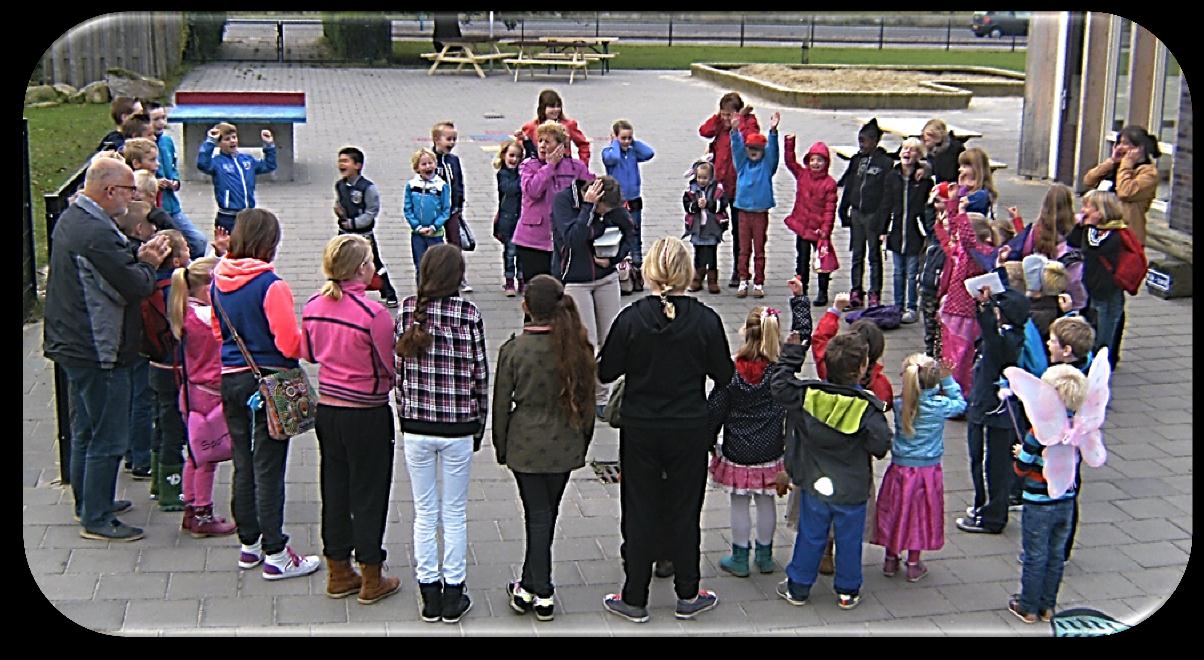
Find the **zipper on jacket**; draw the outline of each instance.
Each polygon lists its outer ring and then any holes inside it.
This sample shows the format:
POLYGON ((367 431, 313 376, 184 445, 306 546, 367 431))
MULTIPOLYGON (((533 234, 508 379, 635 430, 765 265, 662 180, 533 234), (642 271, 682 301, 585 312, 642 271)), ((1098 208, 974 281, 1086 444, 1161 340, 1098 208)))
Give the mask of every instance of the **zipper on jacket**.
POLYGON ((244 208, 251 208, 249 202, 249 195, 243 169, 240 166, 239 160, 235 157, 235 165, 240 175, 240 180, 242 184, 244 195, 244 208))

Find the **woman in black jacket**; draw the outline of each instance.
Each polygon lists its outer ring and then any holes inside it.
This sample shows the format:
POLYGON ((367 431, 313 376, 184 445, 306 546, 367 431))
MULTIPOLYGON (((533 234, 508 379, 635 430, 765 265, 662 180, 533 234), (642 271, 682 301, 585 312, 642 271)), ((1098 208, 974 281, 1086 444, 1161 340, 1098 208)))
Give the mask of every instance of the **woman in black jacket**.
POLYGON ((964 141, 958 139, 951 133, 943 120, 933 119, 925 124, 921 134, 927 153, 927 161, 937 184, 947 182, 956 183, 958 176, 958 160, 961 153, 965 150, 964 141))
POLYGON ((627 307, 616 318, 599 359, 599 378, 606 383, 626 375, 625 391, 619 414, 621 419, 620 446, 622 531, 626 547, 625 582, 622 593, 605 596, 604 605, 609 612, 636 622, 648 621, 647 600, 659 528, 667 526, 668 554, 675 566, 676 618, 686 619, 715 606, 718 596, 699 587, 700 512, 705 488, 709 447, 705 379, 709 377, 717 387, 726 387, 734 372, 726 334, 718 314, 694 298, 682 294, 694 275, 689 251, 679 239, 665 236, 654 243, 644 261, 645 281, 653 293, 627 307), (660 503, 665 515, 658 515, 656 504, 660 503))

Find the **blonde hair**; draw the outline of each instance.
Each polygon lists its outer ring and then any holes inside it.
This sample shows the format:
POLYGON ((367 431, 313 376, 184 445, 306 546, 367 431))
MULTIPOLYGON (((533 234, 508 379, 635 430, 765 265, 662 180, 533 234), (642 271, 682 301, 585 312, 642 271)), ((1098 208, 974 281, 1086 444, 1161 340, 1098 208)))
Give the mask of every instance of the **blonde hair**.
POLYGON ((1102 214, 1102 222, 1105 223, 1123 219, 1123 207, 1116 194, 1110 191, 1106 192, 1097 190, 1091 190, 1086 193, 1083 198, 1084 202, 1102 214))
POLYGON ((935 359, 923 353, 914 353, 903 360, 903 382, 902 405, 900 412, 901 423, 903 434, 908 437, 915 437, 914 423, 918 410, 920 393, 924 390, 934 387, 940 382, 940 365, 935 359))
POLYGON ((777 311, 766 307, 754 307, 748 315, 740 332, 744 339, 744 343, 737 352, 737 357, 746 360, 754 360, 758 358, 763 358, 771 362, 776 362, 781 353, 781 340, 780 319, 777 311))
POLYGON ((327 243, 323 256, 323 272, 327 279, 320 292, 321 295, 329 297, 336 301, 342 298, 341 282, 352 278, 363 263, 372 259, 371 243, 365 238, 354 234, 345 234, 334 237, 327 243))
POLYGON ((150 225, 147 219, 151 206, 149 203, 142 201, 132 201, 128 204, 126 213, 114 219, 120 231, 127 236, 144 240, 137 232, 138 225, 144 223, 150 225))
POLYGON ((500 170, 504 165, 506 153, 513 147, 517 146, 520 152, 520 162, 522 159, 524 149, 522 144, 515 138, 509 138, 501 143, 497 156, 492 160, 492 165, 495 170, 500 170))
POLYGON ((974 173, 979 188, 987 190, 992 204, 998 199, 998 193, 993 180, 993 174, 990 168, 990 159, 987 153, 983 149, 976 147, 971 147, 959 154, 958 165, 970 165, 974 173))
POLYGON ((983 214, 976 212, 968 212, 966 215, 975 234, 977 241, 981 244, 990 244, 994 239, 994 233, 988 219, 983 214))
POLYGON ((660 298, 666 317, 672 321, 675 317, 675 305, 668 300, 668 295, 675 290, 684 290, 694 275, 694 267, 688 250, 680 239, 670 236, 665 236, 656 241, 645 256, 643 274, 646 281, 654 283, 661 289, 660 298))
POLYGON ((178 259, 189 252, 189 248, 186 240, 181 231, 174 229, 163 229, 154 234, 167 236, 171 250, 168 255, 164 258, 164 263, 174 259, 178 259))
POLYGON ((185 313, 188 299, 193 289, 200 286, 208 286, 212 279, 212 272, 220 258, 213 256, 199 258, 191 262, 189 266, 178 268, 173 271, 168 302, 168 316, 172 333, 178 340, 183 336, 185 313))
POLYGON ((1082 404, 1086 394, 1087 384, 1087 379, 1079 369, 1069 364, 1056 364, 1048 368, 1041 376, 1041 380, 1055 389, 1065 408, 1069 411, 1077 411, 1082 404))
POLYGON ((155 142, 151 139, 138 137, 127 139, 124 143, 122 151, 124 157, 128 165, 133 166, 135 160, 142 161, 146 159, 151 153, 157 154, 158 148, 155 142))
POLYGON ((995 246, 1002 246, 1016 236, 1015 224, 1010 220, 998 216, 990 220, 990 227, 995 246))
POLYGON ((158 185, 155 173, 148 170, 137 170, 134 172, 135 186, 139 193, 145 196, 149 196, 150 200, 144 200, 154 206, 153 202, 158 192, 158 185))
POLYGON ((921 159, 925 158, 927 154, 927 150, 922 140, 914 137, 910 137, 903 141, 900 150, 915 149, 917 150, 921 159))
POLYGON ((1019 291, 1024 291, 1026 288, 1026 282, 1022 263, 1018 261, 1006 261, 1004 266, 1007 276, 1007 280, 1009 288, 1019 291))
POLYGON ((413 171, 418 172, 418 164, 423 156, 428 156, 432 158, 437 165, 438 161, 438 158, 434 151, 424 146, 413 153, 411 159, 411 164, 413 171))
POLYGON ((552 136, 560 144, 565 144, 568 140, 568 133, 564 126, 556 121, 548 120, 536 127, 535 131, 536 141, 539 137, 547 135, 552 136))
POLYGON ((931 129, 938 134, 940 139, 936 142, 941 143, 945 142, 948 135, 948 129, 946 123, 942 120, 938 118, 934 118, 925 123, 920 135, 927 132, 931 129))
POLYGON ((432 140, 437 140, 441 137, 444 130, 450 130, 455 131, 456 129, 454 123, 450 121, 441 121, 432 126, 431 133, 432 140))
POLYGON ((1058 261, 1048 261, 1043 268, 1041 275, 1042 281, 1041 288, 1041 292, 1043 296, 1051 295, 1055 296, 1066 292, 1069 286, 1069 274, 1064 264, 1058 261))

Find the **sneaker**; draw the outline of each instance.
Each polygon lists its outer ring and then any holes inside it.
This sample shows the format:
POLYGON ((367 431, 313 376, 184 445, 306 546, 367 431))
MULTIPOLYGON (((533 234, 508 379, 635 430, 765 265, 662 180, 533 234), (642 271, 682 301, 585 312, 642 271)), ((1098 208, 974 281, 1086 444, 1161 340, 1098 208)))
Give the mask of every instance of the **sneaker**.
POLYGON ((894 557, 887 555, 884 560, 882 571, 885 576, 892 577, 897 573, 899 566, 899 557, 894 557))
POLYGON ((1039 618, 1037 614, 1026 612, 1022 609, 1018 598, 1013 598, 1009 600, 1008 607, 1008 611, 1010 612, 1026 624, 1033 624, 1038 622, 1039 618))
POLYGON ((317 571, 320 566, 319 557, 315 555, 303 556, 299 555, 287 545, 283 551, 273 555, 267 555, 264 559, 262 577, 267 580, 277 580, 308 575, 317 571))
POLYGON ((98 528, 84 528, 80 530, 80 536, 86 539, 119 542, 127 542, 134 541, 144 538, 144 533, 142 529, 129 526, 114 518, 112 521, 98 528))
POLYGON ((749 285, 748 281, 741 280, 738 287, 736 294, 737 298, 745 298, 748 294, 749 285))
POLYGON ((525 614, 533 609, 536 598, 534 595, 524 590, 521 586, 521 581, 516 580, 506 584, 506 591, 509 597, 509 603, 511 608, 518 614, 525 614))
POLYGON ((752 296, 756 298, 762 298, 766 295, 763 290, 763 286, 759 284, 754 284, 752 291, 752 296))
POLYGON ((550 596, 546 598, 535 597, 533 608, 537 620, 545 622, 554 620, 554 598, 550 596))
POLYGON ((797 606, 806 605, 809 594, 799 596, 797 591, 791 589, 790 580, 786 579, 778 583, 776 591, 779 596, 791 604, 797 606))
MULTIPOLYGON (((114 514, 122 513, 132 509, 133 503, 128 500, 114 500, 112 507, 110 508, 110 512, 114 514)), ((74 512, 73 515, 73 520, 77 523, 83 522, 78 512, 74 512)))
POLYGON ((972 506, 968 506, 965 510, 966 516, 972 518, 977 517, 979 513, 979 508, 972 506))
POLYGON ((922 561, 915 564, 908 563, 906 566, 906 581, 910 583, 918 582, 928 574, 928 570, 925 564, 922 561))
POLYGON ((516 291, 513 278, 506 278, 505 283, 502 288, 505 296, 508 297, 515 297, 517 292, 516 291))
POLYGON ((129 471, 132 479, 136 481, 145 481, 151 479, 151 470, 149 466, 144 468, 134 468, 129 471))
POLYGON ((860 593, 856 594, 838 594, 837 606, 841 609, 846 610, 854 609, 860 602, 861 598, 860 593))
POLYGON ((1047 623, 1051 621, 1054 614, 1052 608, 1047 610, 1043 610, 1039 612, 1039 617, 1041 621, 1047 623))
POLYGON ((442 608, 441 620, 445 623, 456 623, 472 608, 472 602, 466 591, 464 583, 458 585, 445 584, 443 589, 442 608))
POLYGON ((432 623, 440 621, 442 614, 442 599, 443 585, 441 581, 436 581, 429 583, 419 583, 420 605, 421 605, 420 614, 421 619, 425 622, 432 623))
POLYGON ((918 322, 918 316, 915 310, 907 310, 902 314, 901 323, 906 324, 912 324, 918 322))
POLYGON ((1012 512, 1023 511, 1023 501, 1020 499, 1009 499, 1008 511, 1012 512))
POLYGON ((735 288, 739 285, 740 281, 737 273, 733 273, 728 283, 728 288, 735 288))
POLYGON ((849 302, 848 309, 860 309, 863 305, 862 294, 859 290, 855 290, 849 293, 849 302))
POLYGON ((250 569, 256 567, 263 561, 264 557, 261 545, 261 541, 257 541, 252 545, 240 544, 240 554, 238 564, 241 569, 250 569))
POLYGON ((675 612, 675 617, 682 620, 690 619, 703 612, 712 609, 717 606, 718 598, 716 593, 712 591, 704 589, 699 589, 698 593, 693 599, 687 600, 678 599, 675 612))
POLYGON ((868 296, 868 300, 867 307, 875 307, 880 305, 880 294, 876 292, 870 292, 868 296))
POLYGON ((956 525, 959 530, 970 533, 978 533, 1001 534, 1003 529, 995 530, 988 529, 983 526, 981 516, 973 516, 975 517, 957 518, 956 525))
POLYGON ((603 605, 607 611, 635 623, 642 623, 647 622, 650 618, 646 607, 636 607, 629 605, 623 601, 620 594, 608 594, 604 599, 603 605))
POLYGON ((394 309, 399 307, 399 300, 395 297, 390 297, 385 299, 385 306, 388 308, 394 309))
POLYGON ((461 281, 460 287, 460 291, 465 293, 469 293, 473 292, 473 287, 468 283, 466 279, 461 281))

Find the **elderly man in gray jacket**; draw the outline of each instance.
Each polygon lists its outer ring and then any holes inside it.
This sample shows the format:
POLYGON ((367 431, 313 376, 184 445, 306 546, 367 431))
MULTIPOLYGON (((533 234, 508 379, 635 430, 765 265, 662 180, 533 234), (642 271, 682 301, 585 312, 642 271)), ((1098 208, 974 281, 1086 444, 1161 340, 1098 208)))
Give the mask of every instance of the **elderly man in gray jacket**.
POLYGON ((143 530, 123 524, 114 514, 114 509, 128 509, 129 503, 114 503, 117 474, 128 440, 132 361, 137 355, 141 334, 140 302, 153 291, 156 269, 171 250, 165 237, 155 237, 136 250, 118 228, 114 220, 125 213, 135 188, 132 169, 119 160, 97 157, 87 171, 83 191, 60 218, 54 230, 45 304, 44 354, 64 369, 69 382, 72 432, 70 479, 83 538, 129 542, 143 537, 143 530))

